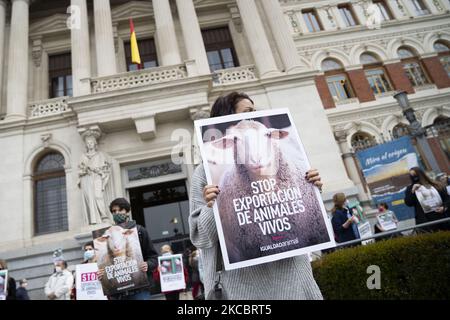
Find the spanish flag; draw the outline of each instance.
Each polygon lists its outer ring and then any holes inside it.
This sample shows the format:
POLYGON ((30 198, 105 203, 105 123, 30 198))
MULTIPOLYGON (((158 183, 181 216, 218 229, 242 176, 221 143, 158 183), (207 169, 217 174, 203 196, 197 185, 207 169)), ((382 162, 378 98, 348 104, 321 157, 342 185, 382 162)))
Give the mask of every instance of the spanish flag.
POLYGON ((141 65, 141 61, 140 56, 138 45, 135 31, 133 22, 131 18, 130 19, 130 30, 131 34, 130 38, 131 54, 131 62, 137 64, 138 64, 139 67, 141 65))

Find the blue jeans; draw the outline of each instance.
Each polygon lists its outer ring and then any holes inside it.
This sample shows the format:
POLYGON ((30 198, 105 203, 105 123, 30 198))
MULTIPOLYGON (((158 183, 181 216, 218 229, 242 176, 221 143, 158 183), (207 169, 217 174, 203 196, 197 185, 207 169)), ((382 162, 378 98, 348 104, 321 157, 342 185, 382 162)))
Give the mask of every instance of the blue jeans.
POLYGON ((135 294, 121 296, 119 299, 120 300, 152 300, 150 299, 151 295, 150 292, 148 290, 144 290, 135 294))

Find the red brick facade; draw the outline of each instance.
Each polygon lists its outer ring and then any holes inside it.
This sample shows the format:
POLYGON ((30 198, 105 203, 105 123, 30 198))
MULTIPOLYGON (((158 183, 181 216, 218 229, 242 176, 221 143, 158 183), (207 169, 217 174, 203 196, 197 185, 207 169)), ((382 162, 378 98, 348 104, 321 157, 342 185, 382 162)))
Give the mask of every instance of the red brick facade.
POLYGON ((347 71, 347 73, 355 94, 361 103, 375 100, 375 96, 366 77, 363 69, 347 71))
POLYGON ((436 160, 439 167, 442 172, 447 172, 447 174, 450 174, 450 162, 449 162, 447 157, 443 151, 442 151, 440 143, 438 138, 429 138, 428 141, 431 149, 434 155, 436 160))
POLYGON ((426 70, 432 81, 439 89, 444 88, 450 87, 450 79, 439 59, 439 57, 429 57, 431 58, 426 58, 422 59, 422 61, 426 69, 426 70))
POLYGON ((412 85, 405 72, 401 63, 394 63, 392 64, 385 64, 385 68, 394 87, 394 89, 399 91, 403 90, 407 92, 408 94, 412 94, 416 92, 415 91, 412 85))
POLYGON ((336 106, 333 98, 329 90, 326 80, 325 76, 321 75, 322 76, 316 76, 315 79, 316 87, 319 93, 319 95, 322 101, 322 103, 325 109, 335 108, 336 106))

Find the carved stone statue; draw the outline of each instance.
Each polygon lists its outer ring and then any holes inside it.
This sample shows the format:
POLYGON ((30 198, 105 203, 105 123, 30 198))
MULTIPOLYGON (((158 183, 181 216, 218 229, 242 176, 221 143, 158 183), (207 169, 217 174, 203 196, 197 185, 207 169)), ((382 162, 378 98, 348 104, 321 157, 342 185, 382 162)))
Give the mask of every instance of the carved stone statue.
POLYGON ((103 223, 112 223, 112 217, 109 211, 109 204, 113 199, 113 193, 111 171, 111 162, 107 154, 97 150, 97 140, 101 134, 98 130, 88 130, 82 133, 82 137, 86 145, 86 153, 83 154, 79 165, 79 177, 78 186, 81 188, 82 194, 83 211, 88 223, 92 225, 103 223))

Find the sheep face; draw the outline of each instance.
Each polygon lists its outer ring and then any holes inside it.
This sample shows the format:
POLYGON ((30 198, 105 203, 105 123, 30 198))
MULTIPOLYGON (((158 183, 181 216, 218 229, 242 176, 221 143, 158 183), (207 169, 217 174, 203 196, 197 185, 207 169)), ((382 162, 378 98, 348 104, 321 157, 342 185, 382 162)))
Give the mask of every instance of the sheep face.
POLYGON ((280 157, 279 140, 286 138, 290 134, 286 131, 270 128, 268 128, 259 122, 248 120, 244 120, 227 130, 227 135, 219 140, 212 142, 213 146, 220 149, 228 149, 233 148, 234 152, 234 158, 235 164, 244 165, 250 174, 254 176, 264 176, 277 175, 280 157))
POLYGON ((106 242, 109 253, 114 257, 125 256, 127 251, 127 237, 132 234, 133 234, 134 230, 132 229, 125 229, 119 226, 113 226, 106 231, 103 236, 97 239, 100 242, 106 242))

